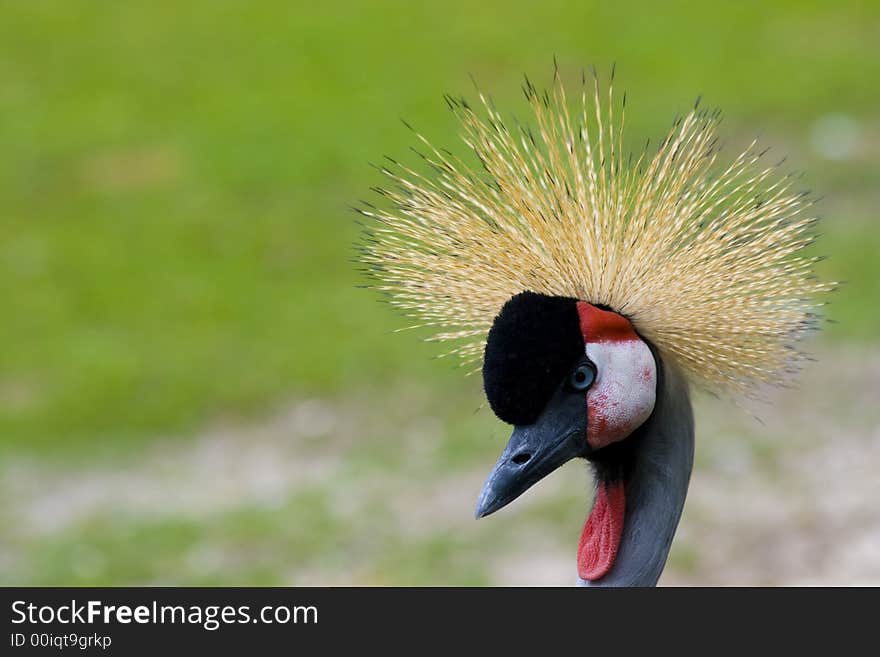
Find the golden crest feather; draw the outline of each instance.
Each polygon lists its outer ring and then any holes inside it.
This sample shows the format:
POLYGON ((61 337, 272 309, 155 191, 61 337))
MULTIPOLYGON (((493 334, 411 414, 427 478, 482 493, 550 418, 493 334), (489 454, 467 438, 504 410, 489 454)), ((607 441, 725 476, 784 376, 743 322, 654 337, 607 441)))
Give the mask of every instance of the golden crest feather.
POLYGON ((805 359, 797 344, 819 324, 817 293, 829 291, 833 284, 817 280, 812 271, 816 260, 801 253, 813 241, 812 199, 793 189, 795 178, 765 164, 754 142, 731 162, 719 163, 718 112, 695 108, 678 120, 653 154, 623 157, 624 99, 616 113, 612 84, 603 104, 598 79, 583 80, 577 112, 571 112, 558 74, 550 92, 539 92, 528 80, 523 87, 538 129, 508 124, 481 92, 479 113, 463 100, 446 99, 463 126, 463 141, 477 157, 482 170, 437 147, 417 133, 430 174, 392 161, 381 169, 394 189, 376 189, 385 199, 384 208, 368 204, 358 210, 369 219, 362 259, 392 303, 436 330, 435 339, 461 341, 453 351, 469 362, 481 358, 486 334, 500 308, 511 296, 525 290, 574 298, 609 307, 629 319, 638 332, 697 383, 716 390, 747 391, 755 383, 783 383, 805 359))

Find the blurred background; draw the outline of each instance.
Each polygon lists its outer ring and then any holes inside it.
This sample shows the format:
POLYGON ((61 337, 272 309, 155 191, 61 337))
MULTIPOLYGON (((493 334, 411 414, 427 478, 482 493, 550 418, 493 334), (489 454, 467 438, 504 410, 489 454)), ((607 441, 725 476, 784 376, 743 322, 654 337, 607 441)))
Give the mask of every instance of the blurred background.
POLYGON ((367 291, 350 261, 357 229, 350 209, 380 178, 368 164, 386 154, 406 158, 414 139, 398 120, 403 117, 442 145, 460 150, 455 121, 441 98, 444 91, 474 97, 468 73, 507 111, 526 114, 518 84, 525 72, 540 86, 551 82, 553 54, 572 82, 587 64, 607 73, 617 61, 617 88, 627 90, 629 137, 655 142, 697 95, 726 112, 721 131, 731 154, 757 134, 821 196, 823 276, 846 281, 827 310, 834 323, 812 346, 817 358, 797 390, 776 392, 757 420, 728 401, 697 394, 697 461, 685 514, 661 584, 880 584, 880 222, 880 6, 875 2, 435 2, 54 2, 0 2, 0 581, 4 584, 381 584, 571 584, 577 543, 589 506, 590 480, 581 464, 569 464, 515 504, 480 523, 471 519, 477 492, 507 439, 507 430, 483 407, 480 377, 467 377, 417 333, 391 334, 408 323, 367 291))

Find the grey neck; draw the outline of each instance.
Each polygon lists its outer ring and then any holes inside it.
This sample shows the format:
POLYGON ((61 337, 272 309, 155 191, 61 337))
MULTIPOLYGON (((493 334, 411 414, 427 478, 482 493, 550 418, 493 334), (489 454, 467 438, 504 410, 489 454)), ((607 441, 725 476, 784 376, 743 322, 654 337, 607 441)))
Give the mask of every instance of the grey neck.
POLYGON ((694 445, 694 422, 686 381, 674 368, 664 365, 658 387, 658 396, 653 414, 632 438, 639 441, 634 451, 631 469, 625 480, 626 505, 624 527, 614 565, 604 578, 594 581, 577 580, 580 586, 655 586, 661 574, 684 506, 693 463, 694 445))

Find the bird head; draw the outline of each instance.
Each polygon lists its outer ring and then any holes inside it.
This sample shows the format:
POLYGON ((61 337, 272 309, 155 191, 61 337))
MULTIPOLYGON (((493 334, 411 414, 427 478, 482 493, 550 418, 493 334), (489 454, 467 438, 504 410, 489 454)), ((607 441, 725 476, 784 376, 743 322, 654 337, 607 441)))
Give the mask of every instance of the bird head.
POLYGON ((657 367, 652 351, 624 316, 577 299, 524 292, 513 296, 502 308, 488 333, 483 366, 484 387, 490 406, 498 418, 514 427, 510 440, 485 483, 476 510, 477 517, 488 515, 508 504, 541 479, 571 459, 590 456, 598 450, 626 439, 648 419, 654 409, 657 385, 657 367))
POLYGON ((463 158, 415 131, 427 172, 389 158, 378 168, 391 184, 374 189, 382 198, 378 205, 365 201, 357 210, 366 220, 361 260, 391 303, 435 331, 433 338, 457 345, 450 351, 469 363, 482 359, 485 393, 496 416, 513 427, 511 438, 483 488, 476 511, 478 518, 501 508, 567 461, 583 456, 593 464, 599 485, 577 549, 579 581, 608 585, 654 585, 661 574, 683 507, 693 461, 693 419, 688 392, 690 383, 723 395, 754 394, 757 385, 787 384, 807 357, 799 344, 822 323, 816 296, 835 287, 815 277, 814 258, 803 251, 812 243, 816 221, 809 196, 792 188, 796 177, 781 174, 755 143, 725 163, 716 130, 721 114, 695 106, 674 124, 657 147, 627 155, 623 138, 625 102, 582 75, 578 101, 570 102, 557 70, 551 90, 540 91, 526 78, 523 87, 533 122, 509 121, 481 91, 477 105, 447 95, 446 102, 462 124, 463 140, 474 158, 463 158))

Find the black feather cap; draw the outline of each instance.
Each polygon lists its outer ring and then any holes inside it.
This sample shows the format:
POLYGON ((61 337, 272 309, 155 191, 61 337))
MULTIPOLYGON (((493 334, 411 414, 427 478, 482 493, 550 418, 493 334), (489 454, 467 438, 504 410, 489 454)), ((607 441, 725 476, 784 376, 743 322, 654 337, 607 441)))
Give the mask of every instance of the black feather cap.
POLYGON ((495 319, 488 335, 484 354, 483 373, 484 390, 491 408, 499 419, 512 425, 527 425, 535 422, 555 392, 584 354, 584 342, 581 332, 576 299, 524 291, 510 298, 504 305, 495 319))

